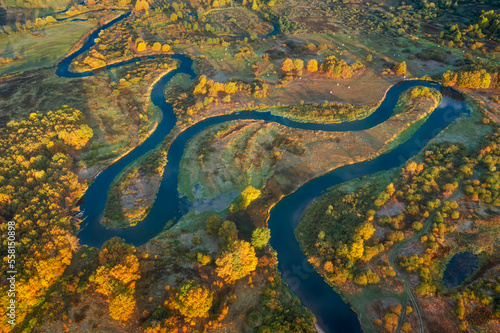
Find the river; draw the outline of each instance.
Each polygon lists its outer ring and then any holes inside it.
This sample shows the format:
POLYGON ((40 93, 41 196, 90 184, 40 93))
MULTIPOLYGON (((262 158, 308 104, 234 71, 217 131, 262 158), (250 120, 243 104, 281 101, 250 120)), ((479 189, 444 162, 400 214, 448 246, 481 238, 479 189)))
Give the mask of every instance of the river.
MULTIPOLYGON (((154 133, 140 145, 98 175, 85 193, 83 203, 80 208, 84 219, 78 236, 81 244, 99 247, 107 240, 113 237, 121 237, 127 242, 138 246, 145 243, 160 233, 169 220, 182 218, 185 199, 179 198, 178 185, 179 163, 187 142, 210 126, 233 120, 256 119, 275 122, 288 127, 312 130, 337 131, 358 131, 373 127, 389 119, 401 92, 418 85, 440 89, 443 94, 443 101, 410 139, 391 151, 372 160, 338 168, 301 186, 292 194, 284 198, 272 208, 268 223, 271 230, 271 244, 278 254, 278 267, 287 283, 303 304, 316 315, 318 327, 325 332, 361 332, 360 323, 356 315, 334 290, 323 279, 308 262, 295 237, 294 231, 307 205, 330 187, 352 179, 397 167, 419 152, 425 144, 463 113, 468 113, 467 105, 458 93, 435 83, 412 80, 404 81, 390 88, 378 109, 367 118, 339 124, 325 124, 299 123, 263 112, 251 111, 209 118, 196 124, 182 132, 173 142, 168 152, 168 160, 155 202, 147 217, 135 226, 123 229, 107 229, 100 224, 107 198, 107 192, 114 178, 128 165, 160 144, 175 126, 176 118, 171 105, 166 102, 164 95, 164 87, 175 74, 182 73, 195 77, 191 60, 185 55, 172 55, 172 58, 180 61, 178 68, 162 77, 153 87, 151 93, 151 101, 162 110, 163 116, 154 133)), ((69 70, 70 63, 79 55, 85 52, 92 46, 100 31, 110 27, 131 14, 125 13, 92 33, 81 48, 61 61, 56 70, 57 76, 73 78, 92 76, 92 72, 74 73, 69 70)), ((111 65, 108 69, 140 61, 140 58, 111 65)), ((261 37, 268 37, 277 33, 275 24, 274 32, 261 37)))

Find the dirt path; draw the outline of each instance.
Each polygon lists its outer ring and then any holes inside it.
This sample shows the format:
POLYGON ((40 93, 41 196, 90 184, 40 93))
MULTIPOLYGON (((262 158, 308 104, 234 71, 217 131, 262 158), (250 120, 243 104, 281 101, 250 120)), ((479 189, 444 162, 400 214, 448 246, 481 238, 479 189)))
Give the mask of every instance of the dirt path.
MULTIPOLYGON (((402 304, 403 308, 400 315, 396 332, 399 333, 405 317, 407 306, 407 300, 409 299, 417 316, 418 324, 418 332, 423 333, 425 332, 425 328, 423 322, 421 310, 417 302, 410 284, 403 271, 401 271, 399 266, 395 263, 395 259, 400 250, 403 248, 412 246, 425 234, 432 224, 435 214, 434 212, 427 220, 423 228, 413 236, 399 244, 390 251, 389 256, 389 263, 396 273, 396 276, 400 278, 403 282, 405 287, 405 293, 402 304)), ((450 201, 454 200, 462 195, 460 187, 444 201, 450 201)))
POLYGON ((396 273, 396 276, 402 280, 404 284, 404 302, 402 302, 403 309, 399 318, 398 325, 395 333, 399 333, 405 317, 407 306, 408 298, 411 302, 413 308, 417 315, 418 325, 418 332, 424 333, 425 331, 422 318, 421 311, 415 298, 409 282, 404 273, 400 270, 398 265, 396 265, 395 261, 395 257, 403 247, 410 246, 414 245, 417 240, 428 228, 432 224, 432 220, 433 219, 429 218, 424 228, 419 232, 407 240, 399 244, 390 252, 389 257, 389 263, 396 273))

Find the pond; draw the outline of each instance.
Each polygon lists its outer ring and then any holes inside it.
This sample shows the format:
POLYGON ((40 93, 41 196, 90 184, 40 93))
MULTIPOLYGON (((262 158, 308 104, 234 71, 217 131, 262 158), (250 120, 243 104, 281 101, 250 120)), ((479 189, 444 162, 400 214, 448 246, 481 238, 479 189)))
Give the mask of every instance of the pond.
POLYGON ((446 287, 451 288, 455 287, 459 285, 467 279, 476 269, 478 265, 478 259, 475 255, 470 252, 462 252, 453 256, 453 257, 448 263, 445 271, 443 275, 443 283, 446 287))

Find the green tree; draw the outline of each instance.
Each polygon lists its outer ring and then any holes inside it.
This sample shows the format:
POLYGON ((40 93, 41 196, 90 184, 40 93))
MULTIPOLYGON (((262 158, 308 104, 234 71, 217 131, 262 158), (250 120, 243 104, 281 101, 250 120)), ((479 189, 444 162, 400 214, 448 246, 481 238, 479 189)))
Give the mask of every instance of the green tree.
POLYGON ((422 229, 423 228, 423 224, 421 222, 417 221, 415 221, 414 223, 413 221, 412 228, 417 231, 418 231, 422 229))
POLYGON ((218 232, 222 224, 222 221, 218 214, 213 214, 209 216, 208 216, 205 223, 206 224, 206 228, 209 234, 218 234, 218 232))
POLYGON ((252 238, 251 243, 256 249, 260 249, 266 246, 267 246, 268 243, 271 236, 270 231, 270 229, 261 227, 259 227, 254 230, 252 234, 252 238))
POLYGON ((224 244, 229 245, 231 244, 238 239, 238 230, 234 222, 226 220, 222 224, 219 230, 218 231, 218 235, 223 239, 224 243, 224 244))

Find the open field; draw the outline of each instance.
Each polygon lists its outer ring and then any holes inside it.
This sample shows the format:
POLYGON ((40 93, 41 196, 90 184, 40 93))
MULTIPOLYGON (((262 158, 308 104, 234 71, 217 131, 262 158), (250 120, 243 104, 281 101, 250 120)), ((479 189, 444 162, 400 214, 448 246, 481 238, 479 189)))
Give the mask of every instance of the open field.
POLYGON ((245 8, 225 8, 221 9, 215 9, 209 12, 206 16, 209 21, 213 20, 215 27, 219 27, 225 29, 230 29, 228 36, 249 36, 254 33, 261 35, 271 32, 272 28, 271 24, 262 21, 255 12, 245 8))
POLYGON ((2 3, 9 7, 32 8, 52 8, 56 9, 61 8, 65 8, 69 4, 78 2, 74 0, 3 0, 2 3))
POLYGON ((188 144, 182 160, 179 187, 181 194, 186 195, 192 200, 196 199, 192 190, 197 183, 201 184, 202 191, 197 191, 197 195, 203 197, 213 197, 232 190, 241 190, 250 184, 256 188, 263 188, 271 182, 277 182, 284 194, 289 193, 301 183, 341 166, 372 158, 386 150, 391 141, 395 140, 409 125, 420 120, 437 106, 437 101, 424 101, 410 112, 395 115, 385 122, 365 131, 353 132, 333 132, 311 131, 288 128, 277 124, 260 121, 239 121, 218 125, 197 136, 188 144))
POLYGON ((74 21, 74 22, 68 21, 51 26, 45 27, 45 36, 41 37, 34 37, 29 33, 22 33, 6 38, 0 39, 0 52, 3 57, 13 58, 20 55, 25 58, 0 66, 0 75, 23 71, 28 71, 44 67, 52 67, 56 65, 80 39, 95 26, 87 22, 74 21))

